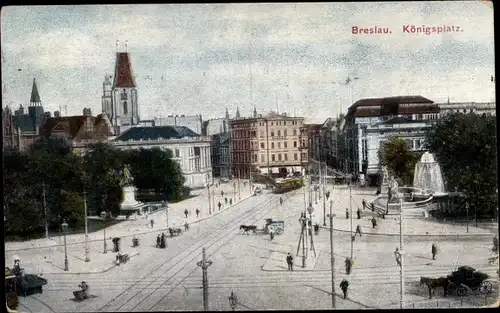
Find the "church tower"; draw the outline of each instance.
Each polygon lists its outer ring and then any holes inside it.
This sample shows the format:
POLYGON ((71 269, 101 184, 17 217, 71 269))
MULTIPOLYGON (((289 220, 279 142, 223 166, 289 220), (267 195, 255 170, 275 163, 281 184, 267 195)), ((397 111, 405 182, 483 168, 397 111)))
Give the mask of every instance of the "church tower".
POLYGON ((230 118, 229 113, 227 108, 226 106, 225 117, 228 121, 230 118))
POLYGON ((253 117, 253 118, 257 118, 257 111, 255 106, 254 104, 253 117))
POLYGON ((110 80, 111 76, 106 75, 103 84, 102 108, 102 113, 106 114, 109 120, 112 120, 113 113, 112 96, 112 85, 110 80))
POLYGON ((130 58, 129 54, 125 52, 118 52, 116 56, 116 61, 114 79, 111 93, 113 106, 112 110, 111 123, 115 126, 126 126, 137 125, 139 122, 139 113, 137 89, 132 70, 130 58))
POLYGON ((237 106, 235 119, 240 119, 240 117, 239 106, 237 106))
POLYGON ((33 80, 32 90, 30 98, 30 103, 28 107, 28 114, 32 121, 34 126, 34 130, 38 132, 39 129, 42 123, 44 112, 42 105, 35 78, 33 80))

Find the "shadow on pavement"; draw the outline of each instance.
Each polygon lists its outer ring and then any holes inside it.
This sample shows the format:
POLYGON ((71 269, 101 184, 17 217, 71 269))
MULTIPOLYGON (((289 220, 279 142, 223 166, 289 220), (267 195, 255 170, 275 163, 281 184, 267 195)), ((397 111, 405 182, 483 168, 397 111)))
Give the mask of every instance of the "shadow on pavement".
MULTIPOLYGON (((360 302, 354 300, 348 297, 346 298, 348 299, 344 299, 342 295, 336 293, 336 297, 342 300, 348 300, 361 306, 365 308, 372 309, 378 309, 370 306, 368 306, 360 302)), ((329 295, 333 294, 332 293, 331 291, 328 291, 321 288, 310 285, 305 285, 305 286, 321 291, 326 293, 329 295)))

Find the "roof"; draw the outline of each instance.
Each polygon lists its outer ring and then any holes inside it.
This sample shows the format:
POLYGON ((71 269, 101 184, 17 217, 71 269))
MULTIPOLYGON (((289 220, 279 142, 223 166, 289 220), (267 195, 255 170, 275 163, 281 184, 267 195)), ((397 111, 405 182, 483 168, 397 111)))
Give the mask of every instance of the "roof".
POLYGON ((117 53, 115 68, 115 73, 113 86, 120 88, 135 88, 136 86, 135 80, 133 76, 132 71, 130 59, 128 53, 119 52, 121 53, 117 53))
POLYGON ((65 117, 53 117, 46 120, 41 129, 40 134, 43 136, 50 136, 53 132, 57 132, 64 131, 69 132, 71 138, 75 138, 78 132, 86 120, 87 116, 69 116, 65 117))
POLYGON ((31 96, 30 101, 30 103, 39 103, 41 102, 39 94, 35 80, 35 78, 33 78, 33 83, 31 96))
POLYGON ((12 115, 12 119, 13 125, 16 129, 20 128, 21 132, 30 132, 35 131, 35 127, 34 122, 30 115, 25 114, 23 115, 12 115))
POLYGON ((391 124, 410 123, 421 123, 424 121, 420 120, 413 120, 408 116, 400 116, 381 122, 376 125, 384 124, 387 125, 387 124, 391 124))
POLYGON ((431 104, 435 102, 419 95, 414 96, 399 96, 379 98, 368 98, 359 100, 352 105, 349 109, 349 111, 356 108, 361 107, 374 107, 372 106, 378 107, 390 104, 396 104, 419 103, 427 103, 431 104))
POLYGON ((200 135, 196 133, 187 127, 183 126, 155 126, 151 127, 133 127, 129 129, 115 139, 114 141, 144 140, 145 141, 151 140, 166 139, 180 139, 186 137, 199 137, 200 135))

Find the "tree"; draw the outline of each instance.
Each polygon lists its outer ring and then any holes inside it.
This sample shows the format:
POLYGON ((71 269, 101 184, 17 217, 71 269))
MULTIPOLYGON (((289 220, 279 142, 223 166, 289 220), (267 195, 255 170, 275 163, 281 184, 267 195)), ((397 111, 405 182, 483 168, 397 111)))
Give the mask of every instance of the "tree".
POLYGON ((399 137, 391 137, 381 145, 378 152, 379 154, 379 159, 382 166, 387 166, 389 172, 402 179, 405 184, 409 185, 413 185, 413 179, 415 166, 421 157, 421 153, 410 151, 407 146, 405 140, 399 137))
POLYGON ((102 211, 106 211, 118 215, 120 210, 120 205, 123 200, 122 188, 124 181, 124 169, 127 158, 127 154, 119 150, 113 146, 107 143, 98 143, 91 146, 89 152, 83 158, 83 171, 85 174, 85 182, 88 195, 89 207, 96 209, 97 215, 102 211))
POLYGON ((497 166, 496 119, 492 116, 483 116, 472 114, 455 113, 448 115, 438 122, 426 135, 426 146, 430 152, 434 153, 441 167, 447 190, 452 191, 457 189, 465 194, 472 210, 477 210, 477 214, 492 216, 497 205, 496 192, 497 188, 497 166))
POLYGON ((162 195, 164 200, 175 201, 180 200, 189 195, 189 190, 184 186, 185 180, 180 166, 176 161, 172 159, 173 154, 170 150, 164 151, 156 148, 150 149, 141 149, 132 151, 129 159, 131 167, 131 173, 133 177, 135 187, 141 190, 151 190, 162 195))

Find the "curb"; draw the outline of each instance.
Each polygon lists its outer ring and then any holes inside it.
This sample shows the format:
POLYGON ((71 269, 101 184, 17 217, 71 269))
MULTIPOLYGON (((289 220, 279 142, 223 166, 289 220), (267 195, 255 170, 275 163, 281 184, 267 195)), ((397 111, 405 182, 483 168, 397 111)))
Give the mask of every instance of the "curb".
MULTIPOLYGON (((232 207, 252 197, 252 195, 243 198, 233 204, 229 206, 225 209, 214 214, 212 214, 207 217, 196 220, 190 223, 190 225, 204 221, 218 214, 223 212, 232 207)), ((48 245, 36 247, 32 247, 16 249, 6 249, 5 252, 11 252, 31 250, 40 249, 44 249, 61 246, 65 246, 62 244, 54 244, 52 245, 48 245)), ((125 238, 135 236, 139 236, 149 234, 155 232, 168 230, 168 228, 159 228, 152 231, 137 233, 129 235, 118 236, 121 238, 125 238)), ((85 243, 85 240, 79 241, 67 243, 68 247, 70 245, 82 244, 85 243)), ((96 239, 92 240, 88 240, 88 242, 96 242, 104 240, 102 239, 96 239)), ((113 237, 108 237, 111 238, 113 237)))
MULTIPOLYGON (((96 271, 80 272, 61 272, 63 273, 55 272, 45 272, 43 273, 44 275, 47 274, 53 275, 64 274, 83 275, 88 274, 98 274, 105 273, 116 267, 120 265, 114 264, 110 266, 100 271, 96 271)), ((137 252, 135 252, 129 255, 130 259, 135 256, 139 255, 141 253, 137 252)))
MULTIPOLYGON (((478 233, 474 234, 402 234, 406 237, 416 237, 420 236, 425 237, 433 237, 437 236, 448 237, 452 236, 455 237, 464 237, 485 236, 491 236, 494 234, 490 233, 478 233)), ((398 233, 379 233, 367 232, 363 232, 364 235, 369 235, 390 236, 398 236, 399 238, 400 234, 398 233)), ((349 230, 345 230, 341 229, 333 228, 334 231, 343 232, 352 232, 349 230)), ((327 226, 321 226, 319 227, 327 230, 331 229, 327 226)))

